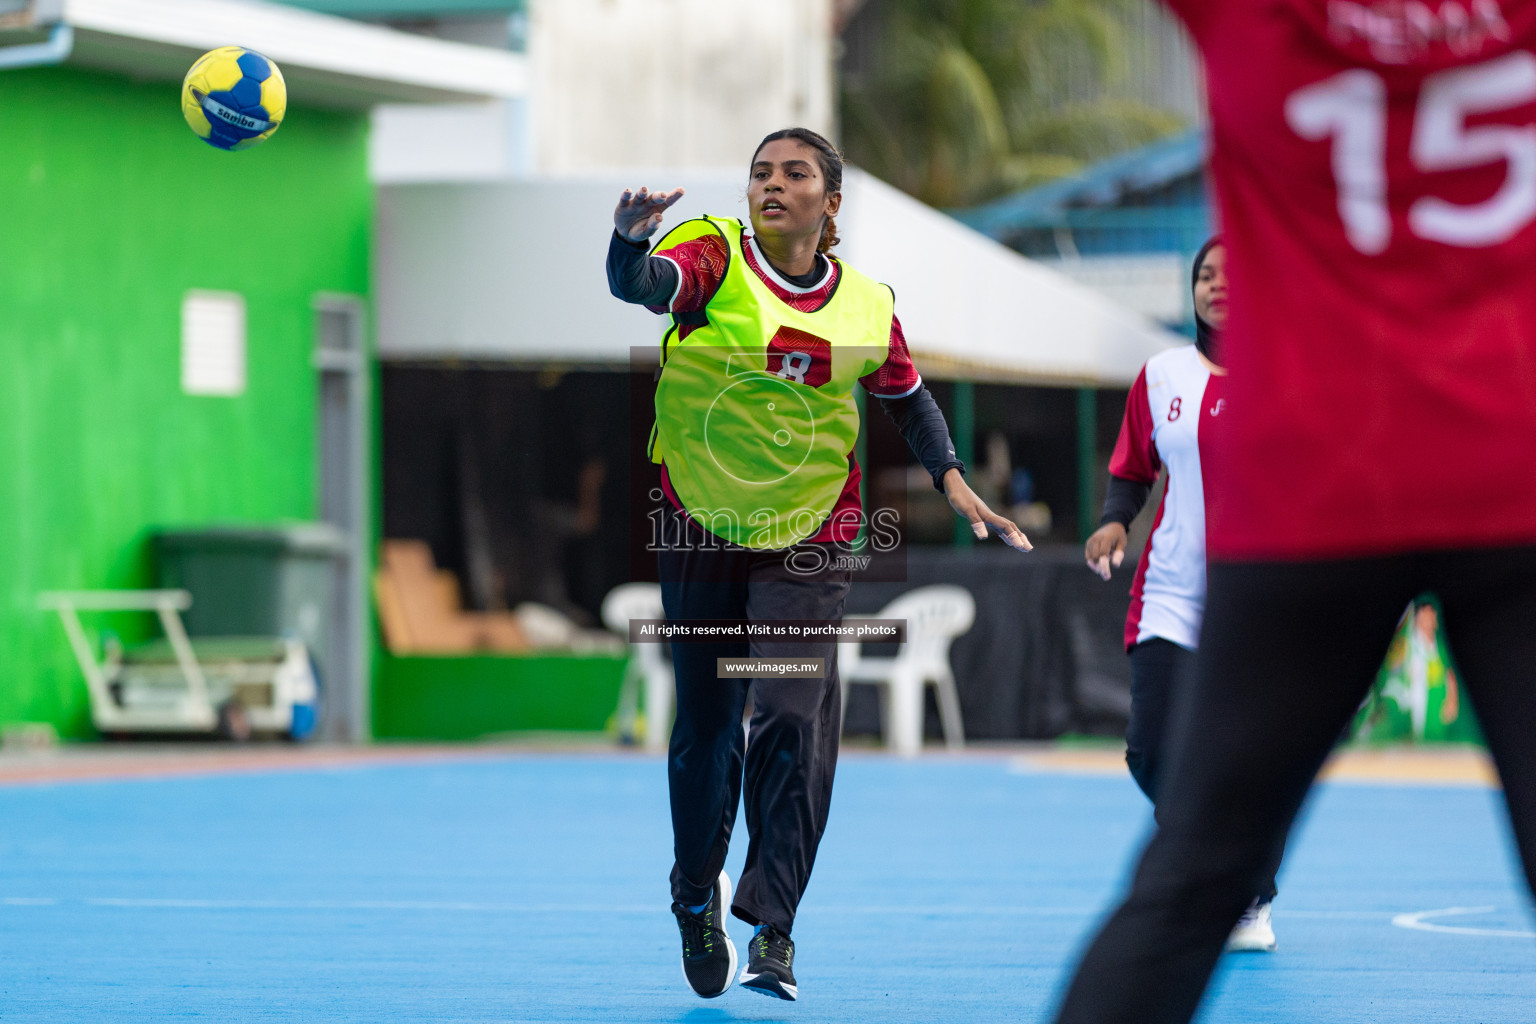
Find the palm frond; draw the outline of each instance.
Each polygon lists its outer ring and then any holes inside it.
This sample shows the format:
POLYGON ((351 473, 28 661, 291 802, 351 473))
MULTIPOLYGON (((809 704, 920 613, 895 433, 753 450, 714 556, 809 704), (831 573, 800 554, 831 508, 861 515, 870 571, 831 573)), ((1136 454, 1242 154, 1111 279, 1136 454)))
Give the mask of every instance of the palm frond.
POLYGON ((1020 125, 1013 136, 1018 152, 1059 154, 1087 161, 1095 160, 1147 144, 1181 128, 1179 118, 1136 101, 1102 100, 1093 103, 1077 104, 1040 113, 1020 125))
POLYGON ((1008 190, 1031 186, 1075 170, 1083 163, 1154 139, 1181 126, 1177 117, 1132 100, 1109 98, 1126 66, 1125 20, 1145 0, 886 0, 878 63, 845 84, 841 103, 845 147, 851 159, 929 203, 948 206, 977 202, 1008 190))

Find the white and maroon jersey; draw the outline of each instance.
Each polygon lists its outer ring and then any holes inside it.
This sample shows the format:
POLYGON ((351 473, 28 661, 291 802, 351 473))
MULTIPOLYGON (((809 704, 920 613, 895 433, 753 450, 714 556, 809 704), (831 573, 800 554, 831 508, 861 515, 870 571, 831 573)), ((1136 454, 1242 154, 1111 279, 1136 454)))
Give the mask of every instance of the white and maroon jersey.
POLYGON ((1225 377, 1210 372, 1193 344, 1162 352, 1148 361, 1132 386, 1110 467, 1111 474, 1152 486, 1164 466, 1169 477, 1149 537, 1134 578, 1124 638, 1127 648, 1157 636, 1193 650, 1197 647, 1206 595, 1206 488, 1203 453, 1226 426, 1225 377))
POLYGON ((1204 56, 1213 148, 1212 174, 1220 203, 1232 297, 1222 350, 1230 375, 1231 418, 1214 450, 1208 548, 1213 558, 1233 560, 1316 559, 1430 549, 1536 542, 1536 51, 1536 0, 1164 0, 1186 21, 1204 56))

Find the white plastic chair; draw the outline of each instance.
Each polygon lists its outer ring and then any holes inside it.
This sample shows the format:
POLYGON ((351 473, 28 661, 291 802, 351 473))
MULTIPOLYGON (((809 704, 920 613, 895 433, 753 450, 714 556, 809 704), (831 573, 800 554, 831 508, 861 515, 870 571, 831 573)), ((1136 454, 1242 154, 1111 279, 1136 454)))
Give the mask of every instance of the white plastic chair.
MULTIPOLYGON (((644 684, 645 715, 644 748, 653 752, 666 749, 669 739, 675 683, 672 666, 665 656, 666 643, 631 643, 631 657, 625 671, 616 716, 620 737, 633 742, 637 733, 639 689, 644 684)), ((617 586, 606 595, 601 608, 601 616, 606 628, 627 639, 631 619, 663 619, 664 613, 660 585, 652 583, 628 583, 617 586)))
POLYGON ((851 684, 873 684, 883 687, 883 729, 887 744, 902 756, 913 756, 921 750, 925 685, 935 687, 946 745, 953 750, 964 746, 963 724, 956 685, 948 660, 951 641, 970 630, 975 618, 975 601, 966 589, 951 584, 922 587, 903 594, 872 617, 907 620, 906 641, 893 659, 864 657, 860 642, 839 643, 838 661, 844 712, 851 684))

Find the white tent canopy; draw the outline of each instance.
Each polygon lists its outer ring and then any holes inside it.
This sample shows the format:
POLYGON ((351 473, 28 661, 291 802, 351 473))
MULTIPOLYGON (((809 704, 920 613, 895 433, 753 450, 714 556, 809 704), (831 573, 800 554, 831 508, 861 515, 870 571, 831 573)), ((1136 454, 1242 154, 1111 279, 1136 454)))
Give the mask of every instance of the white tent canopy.
MULTIPOLYGON (((744 178, 636 174, 625 180, 542 180, 385 186, 379 189, 375 284, 380 354, 386 358, 626 364, 633 348, 656 345, 665 320, 609 296, 603 266, 616 198, 624 186, 687 187, 688 194, 668 215, 668 225, 705 213, 745 218, 744 178)), ((1127 385, 1148 357, 1182 339, 858 171, 851 168, 845 178, 838 254, 863 271, 894 287, 897 314, 920 369, 932 377, 1056 384, 1127 385)))

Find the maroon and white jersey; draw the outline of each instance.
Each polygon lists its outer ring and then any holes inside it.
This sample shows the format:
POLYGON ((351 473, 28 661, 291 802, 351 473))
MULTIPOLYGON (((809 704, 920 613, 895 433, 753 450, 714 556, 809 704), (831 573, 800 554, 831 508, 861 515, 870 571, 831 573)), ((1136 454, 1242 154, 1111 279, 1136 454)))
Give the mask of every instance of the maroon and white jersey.
POLYGON ((1231 415, 1212 454, 1209 554, 1225 560, 1308 559, 1536 542, 1536 84, 1536 0, 1165 0, 1188 24, 1204 56, 1213 145, 1212 173, 1220 205, 1233 296, 1221 350, 1230 374, 1231 415))
POLYGON ((1157 636, 1192 650, 1197 647, 1206 596, 1206 486, 1203 454, 1227 426, 1224 376, 1211 373, 1192 344, 1163 352, 1148 360, 1132 387, 1110 466, 1111 474, 1152 486, 1165 466, 1168 481, 1133 582, 1125 633, 1126 649, 1157 636))

